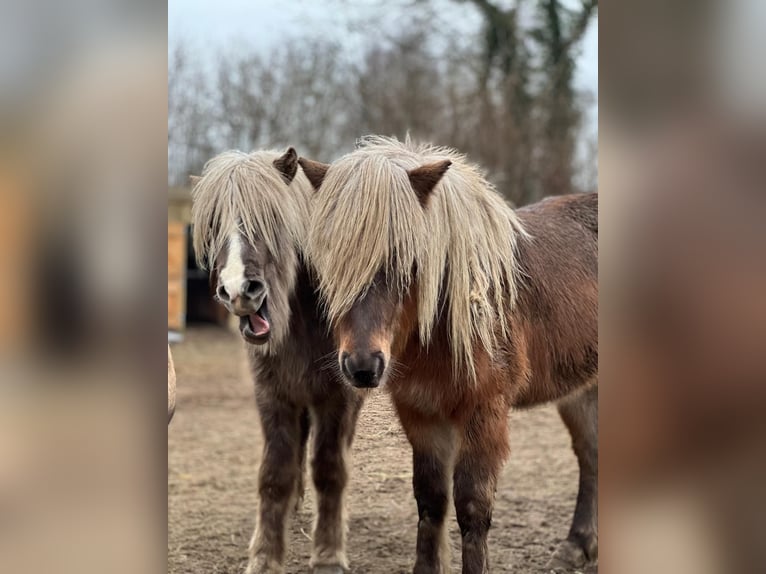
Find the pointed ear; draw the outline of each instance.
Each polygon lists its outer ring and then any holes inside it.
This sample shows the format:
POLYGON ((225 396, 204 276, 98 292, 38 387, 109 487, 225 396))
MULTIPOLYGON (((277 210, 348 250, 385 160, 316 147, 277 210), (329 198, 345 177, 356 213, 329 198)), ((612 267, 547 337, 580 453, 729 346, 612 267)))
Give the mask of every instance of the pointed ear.
POLYGON ((298 157, 296 151, 293 147, 289 147, 285 154, 274 160, 274 165, 281 174, 288 185, 292 182, 297 172, 298 163, 298 157))
POLYGON ((425 207, 433 190, 451 164, 450 159, 424 165, 408 171, 409 180, 417 196, 421 206, 425 207))
POLYGON ((201 176, 191 175, 189 177, 189 181, 192 187, 196 187, 196 186, 199 182, 201 180, 201 176))
POLYGON ((301 157, 298 161, 308 179, 311 183, 315 190, 319 190, 320 187, 330 166, 328 165, 301 157))

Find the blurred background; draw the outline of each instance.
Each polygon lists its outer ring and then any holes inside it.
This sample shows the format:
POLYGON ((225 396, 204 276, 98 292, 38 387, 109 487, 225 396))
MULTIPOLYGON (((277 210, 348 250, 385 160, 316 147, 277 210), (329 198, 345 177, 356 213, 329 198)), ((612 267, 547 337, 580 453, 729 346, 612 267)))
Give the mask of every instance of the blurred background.
POLYGON ((599 156, 600 228, 599 262, 600 418, 599 446, 600 564, 606 572, 733 573, 763 572, 766 567, 766 416, 766 297, 766 75, 760 61, 766 52, 766 3, 759 0, 706 1, 622 0, 601 5, 599 156))
POLYGON ((165 399, 162 363, 165 359, 165 261, 167 93, 166 6, 147 2, 77 0, 63 2, 33 1, 0 4, 0 336, 0 572, 127 573, 148 572, 164 564, 165 536, 165 399))

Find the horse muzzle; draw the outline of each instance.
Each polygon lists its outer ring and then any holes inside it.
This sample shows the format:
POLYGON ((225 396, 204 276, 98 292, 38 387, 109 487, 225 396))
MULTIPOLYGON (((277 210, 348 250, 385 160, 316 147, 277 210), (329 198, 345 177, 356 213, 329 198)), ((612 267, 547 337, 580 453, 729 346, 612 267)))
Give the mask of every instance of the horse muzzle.
POLYGON ((259 303, 253 303, 252 300, 240 300, 243 298, 238 298, 233 301, 231 305, 231 312, 240 317, 240 322, 239 326, 241 335, 249 343, 257 345, 263 344, 267 342, 269 338, 271 330, 268 308, 267 297, 264 295, 259 303))
POLYGON ((386 365, 384 354, 379 351, 369 353, 363 353, 355 352, 351 353, 343 352, 340 357, 341 369, 343 374, 352 386, 366 389, 378 387, 380 385, 386 365))

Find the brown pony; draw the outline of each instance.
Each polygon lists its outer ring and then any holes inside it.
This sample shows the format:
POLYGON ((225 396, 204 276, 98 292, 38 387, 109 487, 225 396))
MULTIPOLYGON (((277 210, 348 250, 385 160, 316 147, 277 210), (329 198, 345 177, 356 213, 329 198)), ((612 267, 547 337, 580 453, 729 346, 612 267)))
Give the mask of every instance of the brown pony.
POLYGON ((550 569, 564 571, 596 560, 597 553, 597 194, 580 194, 549 199, 514 213, 475 167, 453 150, 370 136, 353 152, 328 166, 304 159, 298 161, 317 191, 306 250, 318 273, 321 292, 335 336, 340 369, 350 386, 366 388, 386 384, 413 450, 414 490, 419 516, 415 574, 448 572, 445 517, 450 496, 450 481, 462 540, 463 574, 489 572, 487 540, 498 474, 509 453, 508 410, 557 400, 580 466, 580 486, 573 522, 568 536, 551 559, 550 569))
POLYGON ((284 155, 265 151, 250 153, 226 152, 209 161, 194 188, 192 213, 194 249, 202 265, 211 269, 217 299, 233 314, 239 317, 241 334, 246 343, 264 439, 264 448, 259 477, 259 511, 255 532, 250 547, 248 574, 277 574, 283 572, 286 543, 286 526, 289 513, 303 494, 303 472, 309 429, 313 432, 312 476, 317 492, 318 513, 314 528, 311 564, 313 574, 341 574, 348 566, 345 551, 345 521, 343 499, 348 476, 346 461, 362 400, 355 391, 339 381, 336 366, 324 364, 335 353, 327 324, 320 313, 315 284, 303 259, 302 250, 308 219, 308 200, 313 191, 307 179, 298 171, 297 154, 291 147, 284 155))

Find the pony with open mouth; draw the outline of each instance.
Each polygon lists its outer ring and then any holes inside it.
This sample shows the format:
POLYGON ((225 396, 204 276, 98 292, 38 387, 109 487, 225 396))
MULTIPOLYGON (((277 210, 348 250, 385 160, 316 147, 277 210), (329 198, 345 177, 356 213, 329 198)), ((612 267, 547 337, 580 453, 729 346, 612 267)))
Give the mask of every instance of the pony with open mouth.
POLYGON ((454 150, 370 135, 355 150, 328 165, 301 158, 300 165, 317 190, 306 249, 318 275, 321 292, 335 336, 338 366, 349 386, 367 388, 386 385, 413 450, 413 484, 419 517, 414 574, 435 574, 449 571, 446 513, 451 494, 462 538, 462 574, 489 573, 488 537, 498 476, 510 451, 507 415, 511 409, 556 401, 563 420, 571 434, 580 469, 580 488, 569 534, 550 559, 549 570, 568 572, 597 560, 597 545, 598 196, 594 192, 553 198, 513 211, 473 164, 454 150))
POLYGON ((194 250, 201 266, 210 270, 216 299, 238 318, 240 331, 246 343, 264 439, 264 446, 258 484, 260 501, 255 532, 251 542, 247 574, 283 573, 286 543, 286 524, 289 513, 302 496, 306 445, 310 430, 313 434, 312 478, 317 492, 318 511, 313 534, 313 549, 310 564, 313 574, 341 574, 348 568, 345 546, 344 494, 348 477, 347 460, 362 399, 359 394, 340 382, 335 366, 326 362, 334 347, 316 295, 316 285, 301 253, 308 222, 308 204, 312 191, 310 183, 298 169, 297 154, 292 147, 282 154, 270 151, 247 153, 229 150, 210 160, 194 183, 192 215, 194 250))

